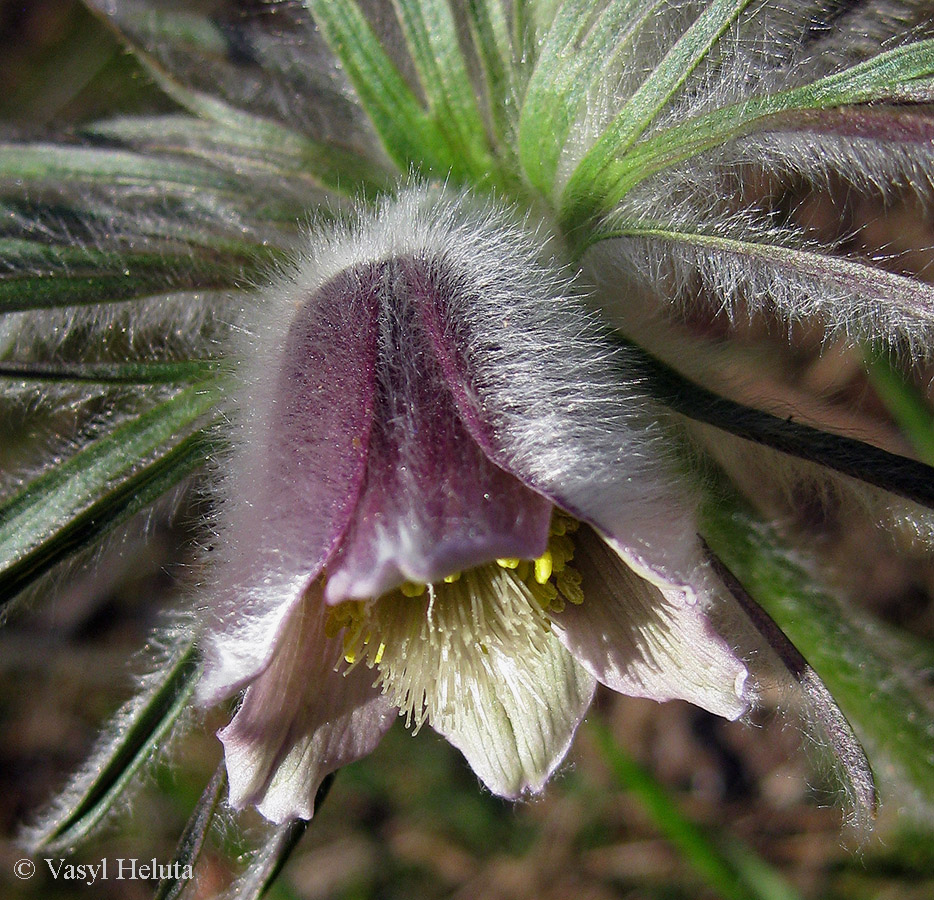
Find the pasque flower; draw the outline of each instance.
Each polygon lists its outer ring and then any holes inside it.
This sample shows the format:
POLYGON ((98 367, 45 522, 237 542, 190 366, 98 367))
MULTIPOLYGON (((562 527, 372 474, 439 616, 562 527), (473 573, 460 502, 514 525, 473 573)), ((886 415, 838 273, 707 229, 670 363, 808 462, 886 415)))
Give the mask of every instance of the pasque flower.
MULTIPOLYGON (((172 664, 153 676, 37 835, 37 845, 73 845, 92 827, 194 696, 202 706, 243 697, 222 737, 233 807, 255 806, 275 823, 310 817, 325 774, 370 752, 396 717, 445 735, 493 792, 510 798, 539 790, 565 754, 597 685, 657 700, 683 698, 730 719, 740 717, 773 675, 797 684, 866 809, 876 802, 871 772, 859 743, 819 677, 756 601, 766 605, 843 696, 872 748, 921 798, 934 796, 930 737, 916 679, 856 628, 846 631, 829 597, 811 589, 809 569, 736 499, 740 487, 753 502, 807 485, 881 515, 892 512, 892 493, 932 505, 931 472, 923 465, 814 428, 728 399, 731 343, 687 327, 684 310, 723 311, 726 338, 739 315, 811 324, 830 339, 874 342, 911 361, 931 360, 934 289, 903 267, 807 229, 795 218, 786 182, 844 183, 886 202, 902 191, 931 199, 933 49, 915 3, 637 2, 633 1, 270 0, 187 10, 168 0, 84 0, 120 37, 178 111, 88 123, 64 140, 0 144, 4 270, 0 271, 0 373, 6 402, 31 419, 32 432, 64 432, 58 413, 69 410, 69 438, 21 441, 29 461, 5 481, 0 520, 0 592, 11 597, 210 463, 212 508, 191 614, 172 664)), ((923 510, 901 505, 895 516, 925 532, 923 510)))
POLYGON ((399 710, 417 728, 425 721, 456 745, 493 792, 511 797, 539 789, 565 754, 599 680, 619 691, 660 700, 683 697, 733 719, 747 710, 746 668, 706 618, 710 577, 702 562, 690 498, 676 482, 655 405, 628 373, 626 354, 614 350, 560 279, 537 259, 538 246, 501 212, 477 211, 467 198, 446 199, 435 190, 414 190, 303 251, 243 332, 236 364, 239 407, 220 541, 219 583, 210 595, 203 697, 216 701, 247 685, 243 704, 223 733, 233 805, 254 803, 273 821, 309 816, 324 775, 372 750, 399 710))

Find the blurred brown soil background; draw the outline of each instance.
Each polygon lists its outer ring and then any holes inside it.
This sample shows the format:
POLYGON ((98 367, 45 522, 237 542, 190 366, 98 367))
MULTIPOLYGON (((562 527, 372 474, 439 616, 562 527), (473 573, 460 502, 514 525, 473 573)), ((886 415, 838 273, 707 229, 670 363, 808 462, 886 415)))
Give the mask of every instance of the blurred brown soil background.
MULTIPOLYGON (((664 838, 639 802, 616 787, 587 724, 583 725, 565 768, 540 799, 512 806, 488 796, 455 751, 427 730, 413 738, 398 726, 371 758, 340 773, 330 796, 271 895, 277 898, 489 898, 507 900, 672 900, 716 897, 664 838)), ((148 640, 163 611, 176 604, 191 563, 196 511, 185 505, 170 519, 156 514, 141 538, 137 529, 55 580, 51 590, 20 608, 0 634, 0 898, 135 900, 151 896, 152 883, 115 881, 93 885, 55 883, 42 870, 28 883, 13 879, 17 830, 50 798, 91 747, 100 724, 127 696, 148 640)), ((604 718, 624 747, 663 781, 686 813, 707 830, 743 841, 779 870, 807 900, 926 900, 934 895, 934 846, 928 834, 905 826, 896 803, 883 806, 876 836, 863 841, 841 830, 843 814, 834 804, 834 790, 801 751, 801 734, 764 709, 749 724, 727 723, 682 703, 660 705, 602 693, 589 718, 604 718)), ((104 30, 76 4, 63 0, 1 1, 0 6, 0 117, 12 132, 54 132, 64 124, 117 109, 152 109, 164 104, 104 30)), ((784 509, 786 527, 805 535, 840 595, 921 638, 934 639, 934 567, 924 552, 908 550, 873 525, 803 501, 784 509)), ((782 326, 761 321, 738 327, 758 377, 769 379, 768 395, 796 404, 811 402, 899 452, 910 452, 867 380, 859 354, 822 345, 818 334, 796 328, 791 349, 782 326)), ((214 711, 179 745, 170 767, 157 766, 127 813, 68 861, 132 858, 168 860, 194 801, 221 758, 214 732, 226 719, 214 711)), ((934 230, 930 211, 910 202, 888 207, 840 188, 819 195, 794 185, 750 184, 762 201, 788 203, 794 216, 825 237, 846 233, 869 255, 882 248, 924 278, 934 278, 934 230)), ((210 898, 229 878, 241 849, 233 832, 219 833, 206 853, 196 897, 210 898)), ((690 330, 714 336, 728 326, 717 319, 689 322, 690 330)))

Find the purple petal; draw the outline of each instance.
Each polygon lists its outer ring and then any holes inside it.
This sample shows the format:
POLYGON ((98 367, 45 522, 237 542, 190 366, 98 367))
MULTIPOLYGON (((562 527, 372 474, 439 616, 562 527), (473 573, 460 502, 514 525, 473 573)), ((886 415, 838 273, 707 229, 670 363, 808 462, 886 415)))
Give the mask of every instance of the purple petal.
POLYGON ((287 616, 336 549, 352 517, 363 481, 373 413, 378 267, 361 266, 344 272, 322 285, 284 284, 278 297, 267 298, 270 319, 288 315, 287 328, 273 320, 262 327, 251 356, 242 361, 243 389, 240 445, 231 462, 233 472, 227 479, 228 498, 221 513, 226 519, 217 582, 208 601, 211 617, 205 651, 205 676, 199 689, 201 697, 211 703, 236 691, 267 664, 287 616), (273 338, 277 324, 286 337, 273 338))
POLYGON ((247 690, 242 704, 231 723, 218 734, 224 745, 230 788, 230 803, 235 809, 254 804, 266 818, 278 824, 293 818, 312 818, 315 795, 325 775, 372 752, 397 715, 373 684, 373 672, 361 665, 345 674, 334 671, 343 658, 341 640, 325 638, 326 607, 319 591, 292 614, 271 664, 247 690))
POLYGON ((510 273, 496 263, 496 249, 485 246, 474 248, 473 258, 455 261, 464 271, 449 276, 450 288, 438 272, 417 270, 423 325, 461 420, 489 459, 580 520, 596 526, 635 569, 661 584, 687 588, 704 562, 696 534, 693 500, 681 485, 677 461, 660 425, 665 410, 643 391, 623 350, 608 343, 597 324, 575 298, 550 295, 556 288, 530 259, 527 272, 510 273))
POLYGON ((657 588, 633 572, 594 532, 582 528, 577 537, 574 563, 583 577, 584 602, 580 606, 569 604, 553 619, 563 644, 600 682, 623 694, 657 700, 683 699, 729 719, 736 719, 749 709, 745 685, 748 670, 723 639, 716 633, 702 605, 690 602, 683 591, 657 588))
POLYGON ((380 355, 376 370, 379 390, 364 489, 355 513, 353 526, 329 568, 328 602, 378 596, 407 580, 428 583, 501 557, 535 558, 546 548, 552 504, 489 460, 462 421, 420 321, 418 284, 411 276, 424 266, 410 258, 384 263, 381 299, 387 310, 381 318, 380 355))

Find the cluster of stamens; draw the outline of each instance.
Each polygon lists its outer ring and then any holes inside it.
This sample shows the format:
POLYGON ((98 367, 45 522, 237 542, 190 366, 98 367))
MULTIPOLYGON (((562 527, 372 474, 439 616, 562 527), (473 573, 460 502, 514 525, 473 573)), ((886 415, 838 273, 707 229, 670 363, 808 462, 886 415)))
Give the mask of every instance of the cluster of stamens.
MULTIPOLYGON (((561 613, 567 601, 575 605, 583 602, 580 573, 570 564, 574 556, 573 533, 580 527, 576 519, 555 509, 552 518, 546 551, 536 559, 501 558, 495 560, 495 566, 510 576, 513 586, 534 600, 547 626, 548 615, 561 613)), ((372 608, 375 603, 383 604, 428 597, 427 615, 430 621, 432 608, 436 600, 454 592, 447 587, 459 583, 465 573, 455 572, 432 584, 405 582, 399 588, 375 601, 365 600, 345 601, 333 607, 329 614, 325 630, 329 639, 341 635, 345 661, 353 666, 363 654, 370 666, 380 665, 387 645, 381 641, 374 645, 380 636, 372 608)), ((478 574, 491 567, 487 566, 474 571, 478 574)))

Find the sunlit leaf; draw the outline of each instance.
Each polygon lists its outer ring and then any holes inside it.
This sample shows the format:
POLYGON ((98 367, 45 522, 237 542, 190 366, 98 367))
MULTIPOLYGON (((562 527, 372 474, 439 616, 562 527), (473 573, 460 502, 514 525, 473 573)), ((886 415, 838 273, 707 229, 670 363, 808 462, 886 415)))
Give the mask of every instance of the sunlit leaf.
POLYGON ((434 118, 421 104, 383 48, 378 38, 353 0, 305 0, 333 51, 343 65, 389 156, 403 172, 410 168, 443 177, 452 171, 463 174, 464 169, 434 118))
POLYGON ((566 187, 562 201, 562 219, 573 226, 591 212, 592 197, 602 194, 601 182, 608 167, 625 153, 646 129, 707 55, 711 48, 747 6, 751 0, 713 0, 675 43, 666 55, 624 105, 621 111, 579 164, 566 187))
POLYGON ((187 388, 88 444, 84 448, 31 481, 0 506, 0 606, 5 606, 17 593, 57 563, 97 541, 136 512, 146 507, 201 466, 210 452, 206 438, 196 430, 212 412, 218 400, 217 386, 210 382, 202 382, 187 388))
POLYGON ((430 108, 439 128, 445 135, 448 143, 477 181, 483 183, 492 173, 493 161, 486 143, 485 125, 477 102, 475 90, 461 49, 453 16, 447 0, 392 0, 430 108))
POLYGON ((793 111, 828 109, 896 97, 900 88, 914 81, 925 81, 934 75, 934 41, 928 40, 897 48, 804 86, 770 94, 762 94, 667 128, 633 145, 633 139, 613 139, 613 149, 601 147, 608 139, 605 135, 574 174, 568 186, 564 204, 564 218, 570 225, 601 209, 607 210, 637 184, 657 172, 729 140, 769 126, 769 118, 793 111))

